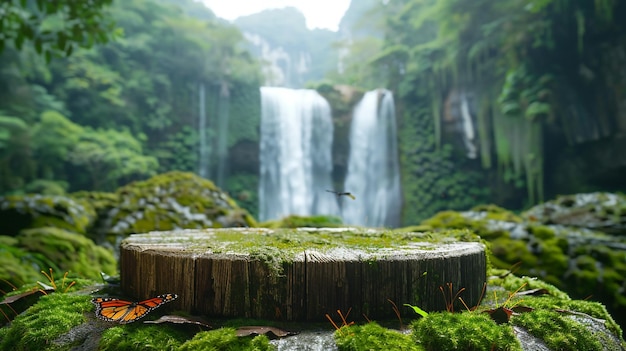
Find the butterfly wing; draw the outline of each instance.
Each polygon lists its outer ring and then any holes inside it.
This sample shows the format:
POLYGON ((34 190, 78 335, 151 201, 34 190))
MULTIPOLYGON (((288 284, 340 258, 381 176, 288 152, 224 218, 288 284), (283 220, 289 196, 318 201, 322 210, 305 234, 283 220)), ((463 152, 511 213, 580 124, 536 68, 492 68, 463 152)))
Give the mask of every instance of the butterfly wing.
POLYGON ((138 302, 133 302, 112 298, 95 298, 91 300, 96 306, 96 316, 101 319, 107 321, 119 322, 121 324, 131 323, 143 317, 148 313, 166 303, 174 300, 177 298, 177 294, 164 294, 153 298, 138 302))
POLYGON ((96 306, 96 316, 100 319, 107 321, 115 322, 118 321, 128 314, 128 312, 134 308, 134 303, 129 301, 122 300, 114 298, 102 298, 98 297, 91 300, 96 306))

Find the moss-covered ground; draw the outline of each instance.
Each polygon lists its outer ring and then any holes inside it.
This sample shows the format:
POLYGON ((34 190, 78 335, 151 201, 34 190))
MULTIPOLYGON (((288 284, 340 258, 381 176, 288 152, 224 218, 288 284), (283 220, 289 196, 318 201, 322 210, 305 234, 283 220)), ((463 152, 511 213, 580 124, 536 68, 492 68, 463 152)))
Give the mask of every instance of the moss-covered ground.
MULTIPOLYGON (((362 324, 345 323, 333 334, 338 350, 522 350, 513 328, 523 328, 546 344, 551 350, 622 350, 626 345, 620 336, 622 331, 601 303, 572 299, 552 285, 530 277, 518 277, 503 270, 490 270, 489 286, 481 304, 452 312, 431 312, 421 318, 408 307, 399 310, 407 329, 391 328, 389 321, 373 322, 362 324), (518 311, 507 321, 497 323, 487 312, 504 307, 518 311), (602 333, 586 327, 589 320, 599 322, 604 328, 602 333), (541 290, 541 294, 528 294, 523 292, 541 290)), ((292 325, 255 320, 215 321, 212 331, 194 325, 188 326, 172 324, 145 324, 141 322, 123 325, 97 320, 93 314, 95 307, 90 302, 91 296, 88 292, 96 290, 96 281, 56 278, 57 291, 39 297, 37 301, 22 314, 10 316, 12 322, 0 329, 0 350, 67 350, 92 342, 101 350, 274 350, 274 346, 265 335, 238 337, 235 331, 241 325, 265 325, 278 326, 288 330, 306 330, 306 324, 292 325), (66 292, 71 280, 78 282, 66 292), (76 330, 83 330, 82 337, 76 330)), ((155 319, 158 315, 170 312, 163 308, 150 314, 145 320, 155 319)), ((33 289, 37 284, 30 284, 7 296, 33 289)), ((324 328, 330 332, 334 327, 330 323, 324 328)), ((321 328, 317 323, 314 328, 321 328)))

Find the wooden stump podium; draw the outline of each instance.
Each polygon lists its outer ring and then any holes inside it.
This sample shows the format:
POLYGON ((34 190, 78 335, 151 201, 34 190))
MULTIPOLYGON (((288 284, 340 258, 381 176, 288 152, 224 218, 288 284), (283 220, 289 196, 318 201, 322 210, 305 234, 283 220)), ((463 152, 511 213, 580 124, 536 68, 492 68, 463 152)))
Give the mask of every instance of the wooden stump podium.
POLYGON ((348 228, 252 229, 229 229, 184 230, 131 235, 122 242, 120 250, 121 287, 125 294, 141 299, 164 293, 175 293, 180 296, 173 304, 175 308, 193 313, 217 317, 240 317, 295 321, 323 321, 326 313, 332 314, 339 310, 345 313, 350 309, 353 318, 364 315, 373 320, 396 318, 389 300, 401 307, 406 303, 418 306, 427 311, 445 309, 446 299, 450 298, 448 284, 452 283, 453 294, 465 287, 460 296, 470 306, 477 303, 486 279, 486 259, 483 245, 477 242, 459 242, 442 239, 433 240, 433 234, 396 232, 348 228), (446 298, 439 290, 444 287, 446 298))

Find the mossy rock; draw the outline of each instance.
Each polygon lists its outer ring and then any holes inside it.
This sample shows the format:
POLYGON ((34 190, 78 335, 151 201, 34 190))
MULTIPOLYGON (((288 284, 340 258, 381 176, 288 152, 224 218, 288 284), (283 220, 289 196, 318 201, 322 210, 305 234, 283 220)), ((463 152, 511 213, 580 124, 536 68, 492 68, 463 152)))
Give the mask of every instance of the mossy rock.
POLYGON ((466 228, 472 230, 487 242, 491 253, 489 260, 495 267, 507 269, 517 265, 516 272, 523 275, 536 276, 564 290, 576 298, 586 298, 590 296, 594 299, 606 304, 622 325, 626 325, 626 299, 623 295, 623 288, 626 284, 626 239, 582 228, 557 225, 544 225, 535 220, 518 221, 520 217, 508 214, 496 216, 503 219, 493 219, 493 213, 482 211, 453 212, 448 210, 426 220, 422 224, 433 229, 466 228))
MULTIPOLYGON (((98 279, 101 272, 112 275, 117 272, 117 264, 112 252, 96 244, 91 240, 82 235, 57 228, 47 227, 24 230, 16 237, 18 247, 34 257, 43 257, 42 263, 50 262, 57 270, 68 271, 75 275, 98 279)), ((40 270, 47 271, 50 267, 40 266, 40 270)))
POLYGON ((2 235, 16 235, 23 229, 46 227, 56 227, 85 235, 96 217, 96 213, 92 206, 86 201, 77 200, 67 196, 21 195, 0 197, 0 223, 3 223, 2 235))
POLYGON ((559 196, 556 199, 536 206, 523 213, 523 217, 529 220, 547 224, 557 224, 582 228, 586 228, 604 232, 611 234, 626 236, 626 196, 622 194, 618 194, 597 192, 598 193, 587 193, 559 196))
MULTIPOLYGON (((370 322, 364 325, 345 325, 334 333, 339 351, 376 350, 386 349, 397 350, 551 350, 624 350, 626 345, 622 337, 622 331, 601 303, 570 299, 568 295, 551 285, 536 279, 525 277, 518 277, 504 270, 492 271, 485 296, 480 305, 461 310, 424 313, 424 316, 409 322, 409 328, 403 333, 370 322), (517 310, 513 315, 502 320, 492 316, 496 310, 504 308, 517 310), (525 294, 524 291, 534 291, 541 288, 542 294, 534 295, 525 294)), ((347 323, 352 324, 352 320, 348 318, 347 323)))
POLYGON ((11 291, 14 287, 23 285, 29 282, 33 282, 41 278, 40 269, 56 268, 51 261, 41 254, 33 253, 28 252, 18 247, 18 240, 14 237, 4 236, 0 236, 0 291, 11 291))
POLYGON ((37 303, 15 318, 9 326, 0 329, 0 350, 63 350, 71 348, 71 343, 62 347, 62 343, 56 342, 58 338, 86 321, 85 312, 93 309, 89 296, 66 293, 52 293, 41 297, 37 303))
MULTIPOLYGON (((415 301, 397 301, 403 320, 410 328, 397 330, 398 320, 393 321, 394 328, 386 321, 365 323, 365 317, 344 313, 345 322, 334 316, 335 324, 342 327, 333 334, 338 351, 390 350, 624 350, 626 345, 621 335, 621 330, 603 305, 593 302, 570 299, 565 293, 542 281, 527 277, 518 277, 501 270, 489 272, 488 292, 479 306, 470 306, 473 311, 431 312, 424 317, 409 314, 412 308, 401 305, 415 301), (518 312, 507 321, 497 323, 487 312, 501 306, 516 308, 518 312), (541 295, 523 294, 536 289, 545 289, 541 295), (355 319, 362 320, 364 324, 354 324, 355 319)), ((279 344, 271 341, 264 335, 238 337, 233 326, 268 325, 291 331, 302 331, 305 335, 312 331, 319 336, 332 333, 334 325, 272 323, 256 320, 214 320, 214 330, 202 331, 195 326, 187 328, 183 325, 134 323, 122 325, 96 320, 94 313, 95 306, 89 302, 92 296, 77 292, 90 282, 80 282, 67 293, 54 292, 40 297, 38 302, 13 319, 12 323, 0 328, 0 350, 62 350, 73 349, 134 350, 139 348, 154 350, 276 350, 279 344)), ((319 343, 321 339, 304 338, 299 342, 297 332, 290 344, 295 349, 309 349, 312 340, 319 343)), ((159 315, 171 313, 169 304, 147 315, 146 320, 154 320, 159 315)))
POLYGON ((109 212, 110 221, 109 234, 121 235, 178 229, 218 228, 227 227, 256 227, 256 221, 233 200, 210 181, 191 173, 177 172, 169 172, 146 180, 132 183, 119 189, 116 193, 119 198, 119 204, 109 212))

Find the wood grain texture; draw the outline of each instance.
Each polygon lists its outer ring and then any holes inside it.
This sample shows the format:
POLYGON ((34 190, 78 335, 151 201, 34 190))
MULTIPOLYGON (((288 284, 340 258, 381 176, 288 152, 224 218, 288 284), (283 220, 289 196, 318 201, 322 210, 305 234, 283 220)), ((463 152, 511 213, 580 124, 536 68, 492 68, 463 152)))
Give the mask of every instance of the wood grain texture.
POLYGON ((262 244, 275 245, 270 239, 278 234, 283 242, 290 234, 277 231, 216 230, 208 230, 160 232, 129 236, 121 245, 120 254, 121 286, 125 294, 141 299, 165 293, 175 293, 180 296, 173 304, 174 308, 197 314, 219 317, 243 317, 293 321, 323 321, 326 313, 334 314, 338 309, 345 313, 351 308, 351 317, 365 315, 372 320, 396 318, 389 300, 395 302, 404 312, 403 304, 408 303, 429 311, 445 309, 446 301, 440 287, 449 295, 447 283, 452 283, 453 294, 461 288, 466 289, 460 296, 470 305, 477 304, 486 276, 486 261, 483 245, 477 242, 449 242, 442 244, 424 243, 414 244, 404 242, 396 247, 368 247, 366 241, 360 246, 352 245, 349 231, 338 236, 336 242, 330 242, 327 246, 307 247, 306 240, 317 241, 314 231, 298 241, 299 248, 292 250, 271 248, 270 254, 259 255, 263 247, 256 242, 246 247, 248 240, 257 240, 260 235, 262 244), (229 239, 229 231, 232 231, 233 240, 229 239))

